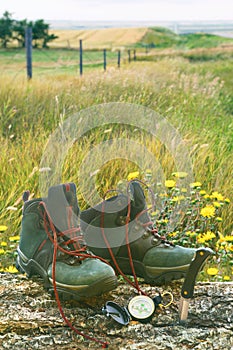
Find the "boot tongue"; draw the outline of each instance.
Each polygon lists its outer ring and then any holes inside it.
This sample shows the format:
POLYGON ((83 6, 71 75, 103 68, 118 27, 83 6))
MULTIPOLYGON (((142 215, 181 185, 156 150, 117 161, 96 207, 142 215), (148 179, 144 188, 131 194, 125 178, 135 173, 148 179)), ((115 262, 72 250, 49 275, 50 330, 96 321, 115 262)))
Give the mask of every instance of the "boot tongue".
POLYGON ((145 209, 146 209, 146 200, 145 195, 141 186, 138 182, 134 181, 130 183, 130 187, 131 203, 131 219, 134 219, 136 215, 145 209))
POLYGON ((130 217, 131 221, 135 219, 136 215, 146 209, 146 203, 145 196, 143 190, 141 186, 138 182, 134 181, 130 183, 130 187, 131 203, 131 210, 130 217))
POLYGON ((73 227, 77 227, 79 210, 76 193, 76 187, 74 183, 68 183, 66 184, 61 184, 54 186, 50 187, 48 193, 48 197, 44 200, 47 206, 48 211, 54 224, 57 229, 61 232, 65 231, 73 227))
MULTIPOLYGON (((81 212, 80 216, 81 220, 81 227, 84 233, 90 223, 94 220, 101 215, 102 211, 104 212, 104 227, 108 227, 111 228, 119 226, 124 225, 124 221, 120 224, 116 217, 121 218, 126 218, 128 209, 127 206, 128 199, 126 195, 121 194, 110 198, 106 200, 104 206, 100 203, 94 207, 81 212)), ((138 182, 134 181, 130 183, 130 221, 133 221, 137 215, 146 209, 146 205, 145 196, 142 188, 138 182)), ((140 215, 140 221, 145 222, 151 221, 147 212, 140 215)))

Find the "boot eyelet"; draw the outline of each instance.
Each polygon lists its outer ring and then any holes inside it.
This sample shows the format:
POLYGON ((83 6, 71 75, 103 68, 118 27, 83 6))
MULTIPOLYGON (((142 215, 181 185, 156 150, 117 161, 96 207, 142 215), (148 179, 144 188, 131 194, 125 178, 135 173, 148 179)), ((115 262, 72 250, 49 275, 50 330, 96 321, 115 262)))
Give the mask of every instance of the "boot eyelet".
POLYGON ((124 216, 119 216, 116 221, 116 224, 120 226, 122 226, 126 224, 126 217, 124 216))
POLYGON ((143 239, 145 239, 149 237, 150 236, 150 232, 149 231, 145 231, 142 236, 143 239))
POLYGON ((153 237, 151 241, 152 245, 158 245, 159 244, 159 240, 158 239, 154 237, 154 239, 153 237))

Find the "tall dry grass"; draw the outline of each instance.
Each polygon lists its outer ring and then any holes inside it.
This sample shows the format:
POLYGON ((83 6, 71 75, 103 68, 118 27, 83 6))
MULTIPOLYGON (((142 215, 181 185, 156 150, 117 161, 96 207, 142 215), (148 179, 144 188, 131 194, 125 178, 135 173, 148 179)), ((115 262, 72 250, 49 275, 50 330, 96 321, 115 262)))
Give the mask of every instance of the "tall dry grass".
MULTIPOLYGON (((49 136, 62 121, 71 115, 93 105, 110 102, 124 102, 141 105, 151 108, 166 118, 179 132, 186 144, 193 163, 193 170, 196 180, 203 182, 203 188, 209 192, 217 190, 227 197, 232 196, 232 117, 226 112, 222 81, 211 74, 199 74, 182 59, 164 59, 159 62, 134 64, 119 71, 113 68, 109 69, 105 74, 95 71, 87 73, 84 77, 60 75, 52 76, 41 75, 28 82, 22 77, 11 79, 8 75, 1 78, 0 105, 0 134, 1 150, 0 167, 1 171, 0 198, 0 224, 8 226, 5 236, 18 233, 21 219, 21 195, 25 189, 29 189, 36 197, 40 196, 38 182, 40 174, 40 161, 49 136)), ((62 181, 74 181, 77 185, 81 208, 85 208, 86 204, 79 187, 79 169, 90 148, 112 138, 119 136, 134 140, 146 146, 157 158, 168 178, 174 169, 171 157, 162 144, 149 135, 128 129, 113 129, 105 133, 102 127, 90 132, 71 148, 63 164, 62 181)), ((119 159, 107 162, 98 172, 95 184, 101 196, 108 189, 114 187, 120 178, 126 178, 129 172, 138 170, 137 165, 132 162, 119 159)), ((232 233, 232 202, 223 209, 223 231, 227 234, 232 233)))

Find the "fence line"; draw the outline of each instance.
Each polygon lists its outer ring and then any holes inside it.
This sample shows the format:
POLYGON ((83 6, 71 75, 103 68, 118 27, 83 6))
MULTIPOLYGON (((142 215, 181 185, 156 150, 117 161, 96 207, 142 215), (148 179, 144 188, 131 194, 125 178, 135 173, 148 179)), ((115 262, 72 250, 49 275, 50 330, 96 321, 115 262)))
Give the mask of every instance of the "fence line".
POLYGON ((57 49, 33 48, 30 32, 26 31, 26 43, 25 48, 16 48, 10 52, 0 51, 4 58, 6 55, 6 60, 2 61, 2 67, 4 71, 14 74, 15 68, 17 69, 19 62, 22 68, 19 69, 17 75, 20 73, 25 72, 28 80, 32 79, 32 76, 36 75, 40 72, 46 71, 52 74, 54 69, 55 74, 60 73, 60 69, 69 74, 79 74, 80 76, 84 74, 86 69, 97 67, 102 68, 104 73, 111 66, 120 69, 122 64, 126 64, 136 60, 136 49, 117 49, 114 51, 106 48, 99 50, 85 50, 85 42, 80 40, 80 45, 79 49, 63 49, 65 48, 57 49), (128 61, 128 55, 132 58, 128 61))
MULTIPOLYGON (((114 61, 113 58, 113 54, 109 55, 110 51, 105 48, 102 50, 98 50, 94 51, 90 50, 84 51, 83 48, 83 41, 79 39, 79 50, 74 50, 77 52, 77 64, 79 67, 79 73, 82 77, 84 69, 84 64, 88 61, 87 66, 88 64, 97 65, 102 65, 105 72, 107 70, 107 66, 108 62, 116 62, 117 67, 120 68, 122 60, 122 54, 121 50, 117 50, 117 55, 114 55, 114 61), (97 54, 102 52, 102 57, 98 59, 95 57, 94 59, 90 57, 93 52, 97 53, 97 54), (79 62, 78 60, 79 55, 79 62)), ((32 31, 30 27, 28 27, 25 32, 26 36, 26 63, 27 75, 28 79, 32 79, 32 31)), ((127 49, 128 57, 128 63, 132 62, 131 49, 127 49)), ((41 52, 42 52, 53 61, 57 62, 55 59, 42 49, 41 48, 41 52)), ((136 61, 136 51, 134 48, 133 53, 133 60, 136 61)))

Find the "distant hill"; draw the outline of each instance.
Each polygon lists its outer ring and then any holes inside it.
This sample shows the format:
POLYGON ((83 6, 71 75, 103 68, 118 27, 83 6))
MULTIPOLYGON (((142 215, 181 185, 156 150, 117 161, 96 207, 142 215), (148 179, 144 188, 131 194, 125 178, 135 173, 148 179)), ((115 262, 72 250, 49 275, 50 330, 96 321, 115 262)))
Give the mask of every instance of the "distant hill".
POLYGON ((97 49, 105 48, 112 49, 112 48, 132 45, 136 45, 136 43, 140 42, 147 32, 149 28, 108 28, 104 29, 98 29, 76 30, 52 30, 53 33, 59 37, 50 44, 50 47, 64 47, 79 48, 79 41, 81 38, 86 49, 99 48, 97 49))
POLYGON ((84 49, 102 49, 104 48, 113 50, 128 47, 141 48, 145 47, 152 48, 187 48, 189 49, 202 47, 207 48, 216 47, 225 44, 233 45, 233 39, 206 33, 194 33, 179 35, 167 28, 163 27, 147 27, 133 28, 130 27, 126 28, 115 28, 72 30, 52 30, 52 33, 56 34, 59 38, 50 43, 51 48, 79 48, 79 42, 82 38, 84 49))

